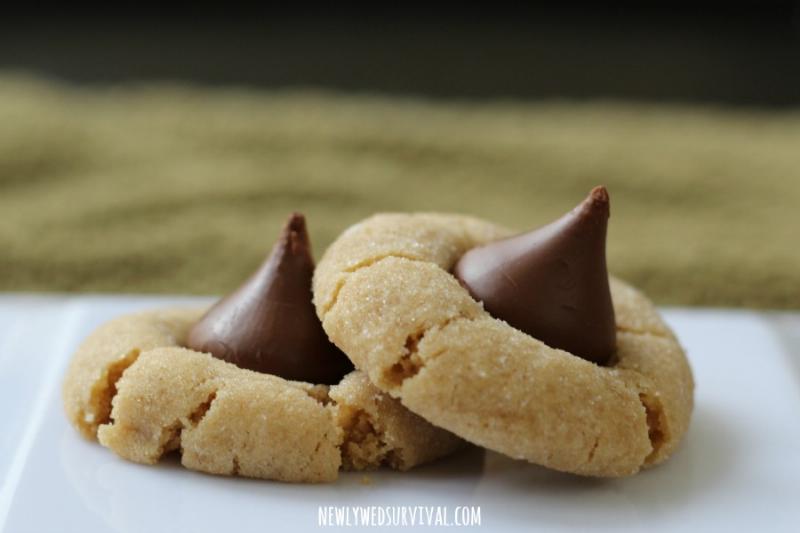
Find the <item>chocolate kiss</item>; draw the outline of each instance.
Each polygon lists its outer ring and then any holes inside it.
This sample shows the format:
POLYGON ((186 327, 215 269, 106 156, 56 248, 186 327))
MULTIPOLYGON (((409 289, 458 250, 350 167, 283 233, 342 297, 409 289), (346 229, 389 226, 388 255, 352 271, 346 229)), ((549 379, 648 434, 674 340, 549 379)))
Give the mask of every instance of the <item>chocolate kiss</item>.
POLYGON ((289 379, 322 384, 335 384, 352 369, 352 365, 345 355, 330 342, 323 330, 312 303, 311 281, 314 267, 304 216, 295 212, 290 217, 266 261, 241 287, 218 302, 192 327, 187 338, 187 347, 199 351, 206 352, 240 367, 289 379))
POLYGON ((595 187, 582 203, 555 222, 530 232, 491 243, 468 251, 455 266, 454 274, 475 299, 482 301, 486 310, 493 316, 555 348, 559 348, 598 364, 605 364, 615 349, 615 319, 610 292, 605 253, 605 245, 609 212, 609 197, 605 187, 595 187))

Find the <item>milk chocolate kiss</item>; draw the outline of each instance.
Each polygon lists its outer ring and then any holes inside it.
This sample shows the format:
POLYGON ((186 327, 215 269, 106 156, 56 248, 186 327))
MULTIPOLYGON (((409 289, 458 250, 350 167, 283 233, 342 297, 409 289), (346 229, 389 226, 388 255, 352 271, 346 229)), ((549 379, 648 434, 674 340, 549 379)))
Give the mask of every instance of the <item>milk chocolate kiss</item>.
POLYGON ((534 231, 491 243, 468 251, 455 266, 454 273, 475 299, 482 301, 486 310, 493 316, 555 348, 561 349, 598 364, 605 364, 615 349, 615 319, 610 292, 605 253, 605 246, 609 208, 609 197, 605 187, 595 187, 582 203, 558 220, 534 231))
POLYGON ((186 345, 192 349, 209 353, 240 367, 289 379, 321 384, 335 384, 352 369, 352 365, 345 355, 330 342, 323 330, 312 303, 311 281, 314 268, 309 239, 303 215, 294 213, 290 217, 266 261, 241 287, 218 302, 193 326, 188 335, 186 345))

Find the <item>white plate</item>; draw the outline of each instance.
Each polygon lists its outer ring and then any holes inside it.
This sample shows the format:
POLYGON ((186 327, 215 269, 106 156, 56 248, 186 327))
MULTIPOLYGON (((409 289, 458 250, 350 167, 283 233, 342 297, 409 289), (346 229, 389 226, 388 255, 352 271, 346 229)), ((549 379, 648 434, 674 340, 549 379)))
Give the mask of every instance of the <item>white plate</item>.
POLYGON ((200 301, 187 298, 0 296, 0 498, 0 529, 5 532, 200 531, 262 532, 295 530, 319 532, 319 509, 331 506, 376 506, 385 511, 388 506, 446 506, 450 523, 458 506, 480 506, 481 528, 493 531, 607 529, 611 530, 800 531, 800 315, 706 310, 665 310, 665 315, 688 350, 697 382, 696 409, 688 437, 674 457, 664 465, 626 480, 593 480, 557 473, 476 449, 405 474, 383 471, 368 474, 343 474, 336 484, 313 486, 217 477, 187 471, 171 460, 152 468, 126 462, 100 446, 81 439, 64 420, 60 399, 60 385, 66 363, 79 341, 99 324, 118 314, 148 307, 200 301))

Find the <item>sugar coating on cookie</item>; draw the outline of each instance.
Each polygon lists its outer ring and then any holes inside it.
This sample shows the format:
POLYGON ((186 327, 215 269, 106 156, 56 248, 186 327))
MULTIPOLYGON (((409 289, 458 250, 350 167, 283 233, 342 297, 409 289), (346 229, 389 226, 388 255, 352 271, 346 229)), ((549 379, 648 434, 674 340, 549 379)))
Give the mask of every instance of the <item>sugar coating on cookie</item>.
POLYGON ((431 425, 370 384, 363 372, 351 372, 337 386, 314 385, 242 369, 208 354, 182 348, 186 333, 203 311, 190 309, 147 312, 121 317, 102 326, 85 340, 71 361, 63 386, 63 402, 69 420, 86 438, 95 439, 125 459, 152 465, 167 453, 179 451, 184 467, 204 472, 298 482, 323 482, 335 480, 340 468, 364 470, 386 465, 403 470, 443 456, 465 445, 463 441, 448 432, 431 425))
POLYGON ((325 331, 378 388, 387 392, 423 418, 474 443, 514 457, 564 471, 597 476, 625 476, 665 460, 675 449, 688 427, 693 403, 693 379, 686 355, 649 300, 638 291, 614 277, 610 281, 617 331, 617 350, 609 366, 599 366, 549 346, 489 315, 449 273, 454 264, 468 249, 511 234, 510 230, 470 217, 435 214, 381 214, 351 227, 328 249, 318 265, 314 279, 314 301, 325 331))

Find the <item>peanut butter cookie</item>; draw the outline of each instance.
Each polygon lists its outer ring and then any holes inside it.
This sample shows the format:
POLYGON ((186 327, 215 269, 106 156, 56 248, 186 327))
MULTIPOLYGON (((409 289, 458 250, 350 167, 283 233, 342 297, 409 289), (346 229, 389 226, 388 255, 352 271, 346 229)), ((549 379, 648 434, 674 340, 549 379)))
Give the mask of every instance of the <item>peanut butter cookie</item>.
MULTIPOLYGON (((634 288, 608 275, 612 337, 598 328, 610 353, 584 357, 556 348, 492 315, 471 293, 475 285, 453 275, 453 269, 469 250, 512 236, 511 230, 467 216, 436 214, 378 214, 349 228, 330 246, 316 268, 313 287, 316 310, 329 337, 379 389, 399 399, 411 411, 469 441, 507 455, 563 471, 592 476, 626 476, 667 459, 688 429, 693 403, 693 377, 683 350, 650 301, 634 288)), ((608 195, 599 188, 571 215, 583 217, 578 222, 561 221, 544 231, 545 237, 567 228, 597 223, 583 218, 602 211, 608 195)), ((541 235, 526 240, 531 249, 541 245, 541 235)), ((510 290, 525 288, 509 276, 510 290)))

